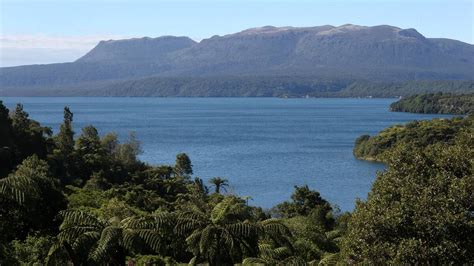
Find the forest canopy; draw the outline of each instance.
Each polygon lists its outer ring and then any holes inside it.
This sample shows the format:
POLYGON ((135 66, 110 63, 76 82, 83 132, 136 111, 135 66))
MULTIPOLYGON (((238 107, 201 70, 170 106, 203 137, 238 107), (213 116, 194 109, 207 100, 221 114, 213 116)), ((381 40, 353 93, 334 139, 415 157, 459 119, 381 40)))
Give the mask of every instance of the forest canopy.
POLYGON ((11 112, 0 101, 0 265, 36 264, 57 265, 71 264, 76 265, 172 265, 180 263, 219 265, 243 264, 300 265, 326 265, 358 263, 429 264, 474 264, 474 244, 473 190, 474 148, 472 117, 418 122, 390 130, 390 151, 383 157, 388 166, 387 170, 379 174, 366 201, 359 201, 353 213, 342 213, 309 186, 296 186, 290 199, 268 210, 248 205, 247 198, 225 192, 229 182, 224 176, 210 178, 208 183, 194 175, 192 161, 185 153, 177 154, 175 165, 150 165, 139 160, 141 145, 132 133, 124 142, 114 133, 100 134, 94 126, 86 126, 76 134, 73 111, 64 107, 64 119, 57 133, 30 118, 20 103, 11 112))
POLYGON ((401 112, 424 113, 435 114, 458 114, 456 115, 470 114, 474 114, 474 93, 468 94, 458 94, 444 93, 438 92, 440 93, 414 95, 404 98, 390 105, 390 111, 401 112))

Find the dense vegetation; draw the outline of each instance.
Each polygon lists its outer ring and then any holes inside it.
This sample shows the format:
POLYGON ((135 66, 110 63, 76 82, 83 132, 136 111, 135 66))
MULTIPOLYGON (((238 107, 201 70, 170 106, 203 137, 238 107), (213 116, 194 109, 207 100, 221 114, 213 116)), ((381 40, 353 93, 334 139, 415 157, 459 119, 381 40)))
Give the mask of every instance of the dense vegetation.
POLYGON ((474 92, 474 81, 470 80, 439 80, 435 81, 429 80, 412 80, 414 81, 396 82, 373 82, 363 81, 355 82, 351 84, 335 96, 340 97, 364 97, 368 96, 384 98, 385 97, 397 97, 401 96, 406 97, 416 94, 433 93, 441 92, 450 93, 470 93, 474 92))
POLYGON ((383 130, 376 136, 363 135, 356 139, 355 146, 353 151, 355 156, 360 159, 379 161, 386 161, 390 154, 397 146, 404 145, 413 148, 423 148, 436 143, 441 143, 452 144, 456 137, 465 130, 474 126, 474 117, 470 116, 465 118, 458 117, 450 119, 435 119, 431 121, 414 121, 404 125, 394 125, 383 130))
POLYGON ((279 97, 283 98, 302 97, 391 97, 408 96, 415 94, 443 92, 450 93, 472 93, 474 89, 474 81, 446 80, 409 81, 405 82, 385 82, 363 81, 339 77, 295 76, 241 76, 193 77, 156 77, 124 81, 111 81, 96 83, 69 85, 26 87, 25 88, 4 86, 0 88, 0 95, 5 96, 122 96, 155 97, 279 97))
POLYGON ((209 179, 212 193, 201 178, 193 177, 192 162, 186 154, 177 154, 175 165, 151 166, 139 161, 140 145, 133 135, 124 143, 120 143, 116 134, 111 133, 101 136, 93 126, 86 126, 77 137, 73 129, 73 114, 68 108, 64 108, 64 121, 56 135, 30 118, 19 104, 12 113, 0 104, 1 147, 0 212, 0 264, 45 263, 56 265, 70 262, 75 265, 102 264, 122 265, 127 261, 134 261, 141 266, 144 262, 161 264, 178 262, 207 263, 214 265, 240 263, 284 261, 288 263, 319 261, 339 251, 338 240, 346 228, 347 214, 340 215, 317 193, 306 186, 296 187, 292 200, 277 206, 271 212, 264 212, 261 208, 248 206, 245 198, 222 193, 228 185, 226 178, 216 177, 209 179))
MULTIPOLYGON (((186 154, 177 154, 175 165, 149 165, 138 160, 140 146, 133 134, 122 144, 115 133, 102 135, 92 126, 83 127, 81 134, 76 135, 73 128, 73 114, 68 108, 64 108, 64 121, 57 135, 30 118, 19 104, 11 114, 0 102, 0 265, 36 264, 61 265, 69 263, 76 265, 122 265, 126 263, 162 265, 181 263, 207 263, 211 265, 250 264, 310 264, 331 265, 337 263, 411 263, 444 264, 449 262, 460 263, 474 263, 474 219, 473 215, 474 167, 472 119, 454 119, 444 126, 453 130, 451 141, 445 142, 433 138, 430 145, 415 148, 405 145, 397 145, 388 160, 388 170, 380 174, 366 202, 359 202, 353 214, 339 212, 317 192, 306 186, 296 187, 291 199, 267 210, 247 205, 246 199, 224 192, 229 183, 224 177, 209 178, 209 188, 200 177, 193 176, 192 162, 186 154)), ((446 123, 436 120, 432 123, 446 123)))
POLYGON ((400 100, 391 104, 390 109, 391 111, 402 112, 423 113, 438 114, 467 114, 474 113, 474 94, 459 94, 441 93, 414 95, 400 100))
POLYGON ((358 202, 349 225, 349 230, 344 239, 342 257, 354 262, 366 264, 392 264, 396 265, 409 264, 435 265, 456 264, 472 264, 474 260, 474 176, 474 130, 471 119, 449 142, 438 142, 424 147, 398 143, 387 158, 388 170, 378 175, 366 202, 358 202))

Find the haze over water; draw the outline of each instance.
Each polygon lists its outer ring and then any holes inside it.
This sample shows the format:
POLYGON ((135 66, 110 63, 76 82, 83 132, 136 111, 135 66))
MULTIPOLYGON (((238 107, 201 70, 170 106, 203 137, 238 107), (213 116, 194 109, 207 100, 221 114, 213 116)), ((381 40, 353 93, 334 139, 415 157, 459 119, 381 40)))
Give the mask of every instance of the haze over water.
POLYGON ((269 208, 289 198, 294 186, 307 184, 313 189, 320 191, 322 196, 345 211, 352 210, 356 198, 365 198, 378 171, 385 167, 381 164, 362 161, 353 158, 352 151, 355 139, 362 134, 374 134, 391 125, 418 119, 429 119, 443 116, 388 112, 388 106, 395 99, 290 99, 268 98, 67 98, 50 97, 32 98, 2 97, 3 102, 11 109, 18 102, 23 103, 26 111, 30 113, 30 117, 53 129, 56 134, 62 119, 62 109, 66 104, 73 111, 76 136, 80 133, 80 128, 90 124, 96 126, 101 134, 112 131, 117 132, 123 139, 131 131, 135 131, 144 151, 140 158, 149 164, 173 164, 177 153, 184 152, 190 156, 194 166, 194 174, 206 180, 215 176, 228 177, 231 187, 227 190, 242 196, 251 196, 250 204, 269 208))

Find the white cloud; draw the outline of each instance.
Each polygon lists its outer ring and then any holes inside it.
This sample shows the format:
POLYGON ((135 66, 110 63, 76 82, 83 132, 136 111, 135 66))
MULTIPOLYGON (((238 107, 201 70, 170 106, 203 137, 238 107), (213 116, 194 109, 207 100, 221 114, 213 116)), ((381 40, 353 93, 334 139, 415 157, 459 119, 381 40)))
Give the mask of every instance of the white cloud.
POLYGON ((33 64, 42 64, 51 63, 70 62, 75 60, 89 51, 101 40, 118 39, 124 39, 128 36, 105 35, 87 36, 59 36, 37 35, 2 35, 0 38, 0 67, 33 64))

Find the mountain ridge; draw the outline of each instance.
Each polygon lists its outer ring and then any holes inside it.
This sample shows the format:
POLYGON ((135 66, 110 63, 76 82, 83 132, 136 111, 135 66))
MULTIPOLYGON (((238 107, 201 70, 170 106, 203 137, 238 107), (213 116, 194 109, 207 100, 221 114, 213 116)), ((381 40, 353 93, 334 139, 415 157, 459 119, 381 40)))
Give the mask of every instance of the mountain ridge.
POLYGON ((43 87, 87 84, 114 81, 141 80, 150 77, 178 77, 261 76, 303 76, 325 79, 341 79, 385 81, 432 80, 474 80, 474 45, 444 38, 427 38, 413 28, 404 29, 388 25, 366 26, 346 24, 340 26, 327 25, 310 27, 281 27, 267 26, 252 28, 221 36, 216 35, 197 42, 185 36, 163 36, 155 38, 148 37, 117 40, 101 41, 90 51, 74 62, 43 65, 34 65, 0 68, 0 87, 9 89, 17 87, 43 87))

